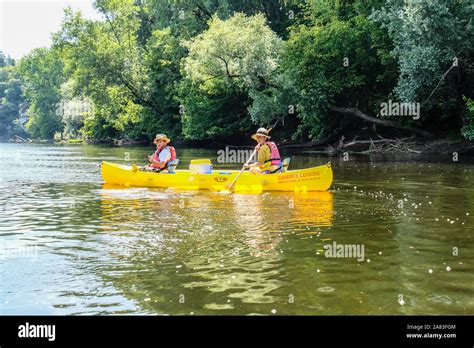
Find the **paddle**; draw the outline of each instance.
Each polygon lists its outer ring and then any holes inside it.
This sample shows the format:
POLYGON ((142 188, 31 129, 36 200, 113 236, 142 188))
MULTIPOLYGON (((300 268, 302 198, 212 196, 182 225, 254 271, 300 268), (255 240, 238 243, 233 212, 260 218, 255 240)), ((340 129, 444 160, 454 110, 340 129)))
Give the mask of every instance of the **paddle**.
MULTIPOLYGON (((142 166, 144 167, 138 166, 134 163, 133 163, 131 167, 132 167, 132 172, 136 172, 139 171, 144 168, 148 165, 150 164, 148 163, 149 164, 142 166)), ((145 153, 144 156, 145 157, 149 158, 149 155, 145 153)))
POLYGON ((255 148, 255 149, 249 158, 240 171, 234 179, 231 184, 227 186, 227 190, 230 191, 232 191, 238 179, 245 169, 245 168, 250 162, 255 155, 257 151, 257 148, 255 148))
MULTIPOLYGON (((234 187, 236 182, 243 172, 245 168, 250 162, 255 155, 257 151, 257 146, 247 161, 243 166, 241 170, 238 174, 234 179, 232 183, 227 187, 228 191, 232 191, 234 187)), ((274 126, 268 129, 268 133, 272 132, 271 131, 278 122, 278 119, 274 126)))

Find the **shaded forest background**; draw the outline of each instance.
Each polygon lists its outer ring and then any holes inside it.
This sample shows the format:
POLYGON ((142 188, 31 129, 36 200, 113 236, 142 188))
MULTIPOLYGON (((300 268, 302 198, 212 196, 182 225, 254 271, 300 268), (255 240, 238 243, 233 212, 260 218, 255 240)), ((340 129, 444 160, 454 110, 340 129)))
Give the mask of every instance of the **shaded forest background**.
POLYGON ((0 137, 8 139, 14 136, 37 139, 83 139, 96 142, 108 142, 114 139, 149 140, 157 133, 165 133, 175 140, 198 142, 233 141, 241 144, 256 127, 276 125, 275 134, 280 141, 313 142, 333 141, 342 137, 381 135, 387 137, 415 135, 423 139, 474 139, 474 68, 472 44, 474 40, 474 7, 469 0, 407 1, 382 0, 95 0, 94 7, 102 14, 103 20, 94 21, 83 18, 79 12, 66 8, 61 29, 52 35, 52 47, 34 49, 16 62, 0 52, 0 137), (420 103, 420 118, 380 115, 381 105, 390 101, 420 103))

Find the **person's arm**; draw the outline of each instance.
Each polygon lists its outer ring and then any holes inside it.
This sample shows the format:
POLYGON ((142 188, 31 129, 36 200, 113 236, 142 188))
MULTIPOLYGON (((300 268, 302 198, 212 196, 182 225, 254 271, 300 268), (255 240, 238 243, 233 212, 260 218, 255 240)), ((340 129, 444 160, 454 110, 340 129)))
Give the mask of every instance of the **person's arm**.
POLYGON ((158 161, 155 160, 153 155, 150 159, 150 161, 154 167, 161 169, 163 169, 171 157, 171 154, 169 149, 164 149, 160 152, 159 156, 158 161))
POLYGON ((270 149, 268 145, 264 144, 265 145, 262 145, 258 153, 257 162, 260 166, 264 165, 266 161, 270 159, 271 157, 271 153, 270 149))
POLYGON ((271 154, 270 149, 268 145, 265 144, 261 146, 259 145, 256 146, 259 147, 257 158, 257 161, 250 164, 248 167, 262 167, 265 161, 267 161, 270 157, 271 154))
POLYGON ((163 169, 166 165, 166 164, 171 158, 171 153, 169 149, 167 148, 166 148, 162 150, 159 155, 159 161, 157 162, 159 166, 160 169, 163 169))
POLYGON ((165 162, 157 161, 152 158, 150 161, 153 167, 161 169, 165 166, 165 162))

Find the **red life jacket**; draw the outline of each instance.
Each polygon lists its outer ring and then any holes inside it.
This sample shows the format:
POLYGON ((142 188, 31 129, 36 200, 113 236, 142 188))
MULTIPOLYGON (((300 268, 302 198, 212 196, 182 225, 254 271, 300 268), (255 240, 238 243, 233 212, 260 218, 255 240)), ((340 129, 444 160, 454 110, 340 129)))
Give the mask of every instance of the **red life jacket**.
POLYGON ((265 142, 265 145, 268 145, 271 151, 271 158, 263 163, 266 165, 267 165, 269 161, 271 166, 280 166, 281 164, 281 160, 278 148, 274 142, 265 142))
POLYGON ((171 146, 166 146, 158 150, 156 150, 153 156, 153 160, 159 162, 159 155, 161 152, 163 150, 167 148, 170 150, 171 157, 170 158, 167 162, 166 160, 165 166, 166 168, 166 164, 167 164, 173 160, 177 159, 175 147, 171 146))

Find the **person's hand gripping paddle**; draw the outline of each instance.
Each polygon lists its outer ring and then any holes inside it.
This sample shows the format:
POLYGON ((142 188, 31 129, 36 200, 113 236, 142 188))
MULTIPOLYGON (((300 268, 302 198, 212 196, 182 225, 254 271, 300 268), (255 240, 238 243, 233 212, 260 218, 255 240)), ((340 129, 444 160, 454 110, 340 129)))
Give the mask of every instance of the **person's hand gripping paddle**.
MULTIPOLYGON (((227 190, 230 192, 232 192, 234 188, 237 181, 245 169, 250 163, 252 159, 255 155, 256 154, 259 147, 259 145, 257 145, 255 149, 249 158, 240 171, 234 179, 230 185, 227 185, 227 190)), ((272 129, 271 127, 268 131, 269 134, 272 129)))

